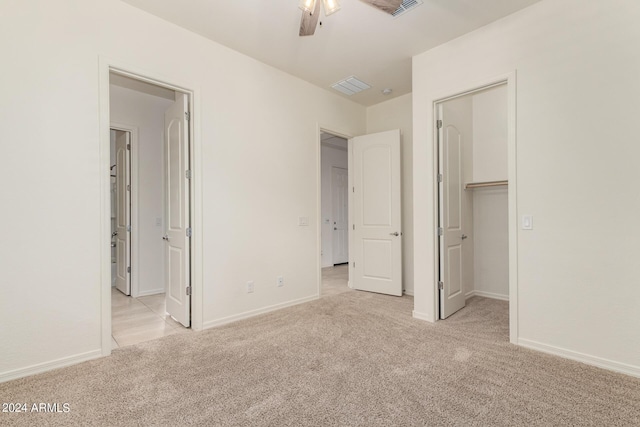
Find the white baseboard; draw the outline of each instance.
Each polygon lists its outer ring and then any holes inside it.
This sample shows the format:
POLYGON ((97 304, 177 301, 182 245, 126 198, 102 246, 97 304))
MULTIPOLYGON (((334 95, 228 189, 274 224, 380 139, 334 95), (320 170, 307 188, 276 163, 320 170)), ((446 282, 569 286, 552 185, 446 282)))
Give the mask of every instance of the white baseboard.
POLYGON ((0 374, 0 383, 12 380, 37 374, 72 365, 98 358, 103 356, 100 348, 92 351, 51 361, 33 365, 27 367, 5 372, 0 374))
POLYGON ((475 290, 469 292, 465 295, 465 299, 468 299, 474 296, 478 296, 488 298, 506 301, 509 301, 509 296, 507 295, 493 293, 475 290))
POLYGON ((148 290, 137 293, 139 294, 135 297, 140 297, 153 295, 160 294, 165 292, 165 290, 163 287, 162 289, 148 290))
POLYGON ((219 319, 203 322, 203 329, 213 328, 219 326, 259 315, 296 305, 312 301, 319 299, 319 295, 314 295, 312 296, 290 301, 254 310, 245 312, 219 319))
POLYGON ((584 363, 590 365, 628 375, 640 378, 640 367, 622 363, 590 355, 545 344, 530 340, 519 338, 517 344, 524 347, 565 358, 584 363))
POLYGON ((433 316, 430 315, 425 313, 421 313, 414 310, 412 313, 413 318, 420 320, 426 321, 431 323, 435 323, 434 322, 433 316))

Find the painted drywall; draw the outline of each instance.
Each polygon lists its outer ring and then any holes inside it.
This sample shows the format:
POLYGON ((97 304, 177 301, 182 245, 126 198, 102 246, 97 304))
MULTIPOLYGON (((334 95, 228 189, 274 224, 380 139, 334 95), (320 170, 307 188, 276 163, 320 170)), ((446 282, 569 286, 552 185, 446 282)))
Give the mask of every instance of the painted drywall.
POLYGON ((508 238, 508 193, 506 188, 500 187, 489 187, 473 189, 474 270, 473 289, 475 295, 496 298, 505 300, 509 299, 508 238))
POLYGON ((403 289, 408 294, 413 296, 414 288, 413 221, 413 167, 412 154, 413 150, 412 95, 407 94, 367 108, 367 133, 373 133, 396 129, 401 130, 402 205, 402 241, 403 289))
POLYGON ((468 237, 462 243, 462 272, 461 276, 463 292, 467 295, 475 290, 474 279, 474 244, 475 240, 474 225, 473 191, 464 189, 464 184, 472 180, 474 171, 473 152, 474 147, 473 104, 471 95, 450 100, 442 104, 444 138, 446 138, 447 128, 452 127, 460 134, 462 143, 461 150, 462 174, 462 184, 463 188, 461 196, 462 232, 468 237))
POLYGON ((20 185, 3 185, 2 198, 22 208, 0 213, 3 224, 11 224, 0 242, 4 286, 0 286, 0 381, 102 355, 101 321, 102 262, 109 249, 101 223, 103 211, 102 178, 108 159, 101 163, 101 139, 108 139, 108 126, 100 129, 100 61, 113 61, 132 70, 195 90, 194 127, 201 161, 198 201, 202 224, 193 233, 203 255, 203 264, 197 266, 203 300, 200 307, 205 327, 275 307, 311 298, 318 295, 319 240, 318 229, 320 162, 317 141, 320 125, 351 136, 366 133, 366 112, 365 108, 116 0, 36 0, 30 1, 4 0, 0 17, 0 49, 4 54, 0 123, 6 143, 0 147, 2 158, 15 159, 0 169, 0 180, 11 184, 20 175, 20 185), (246 281, 255 281, 255 293, 246 293, 246 281), (308 217, 310 226, 297 226, 300 216, 308 217), (277 287, 276 278, 284 275, 285 287, 277 287))
POLYGON ((321 150, 322 165, 321 168, 321 180, 322 194, 321 198, 322 244, 322 259, 321 263, 323 268, 333 266, 333 226, 331 219, 333 214, 332 203, 331 175, 333 166, 348 169, 348 153, 346 149, 335 148, 330 146, 322 145, 321 150))
POLYGON ((473 130, 474 134, 473 153, 474 174, 473 181, 478 182, 507 180, 507 110, 507 88, 505 84, 472 95, 473 113, 473 130))
POLYGON ((517 271, 509 271, 518 278, 517 299, 509 304, 517 309, 518 329, 511 331, 521 344, 640 376, 640 336, 637 331, 640 320, 640 298, 638 248, 640 198, 636 197, 640 171, 635 164, 640 155, 636 112, 640 111, 640 50, 640 3, 634 0, 594 0, 587 3, 579 0, 546 0, 467 35, 413 58, 414 170, 414 257, 422 261, 415 264, 415 317, 431 320, 435 318, 434 247, 433 101, 516 72, 516 153, 516 167, 517 217, 528 213, 534 216, 534 230, 517 230, 517 271), (624 232, 612 233, 611 224, 625 224, 624 232))
MULTIPOLYGON (((509 298, 508 240, 508 194, 507 187, 491 187, 473 189, 474 267, 474 283, 473 290, 476 295, 505 299, 509 298)), ((507 180, 507 141, 508 137, 507 96, 507 87, 503 85, 479 92, 471 95, 473 110, 473 181, 479 182, 507 180)))
POLYGON ((131 126, 137 129, 138 145, 137 150, 137 180, 131 180, 138 188, 132 188, 138 195, 138 212, 137 225, 139 229, 134 235, 139 238, 137 259, 139 265, 132 265, 132 275, 137 275, 138 290, 132 288, 133 296, 151 295, 164 292, 164 242, 162 238, 164 231, 164 172, 163 158, 164 130, 164 112, 174 101, 114 85, 110 85, 110 106, 111 122, 131 126), (157 224, 158 217, 162 221, 157 224))

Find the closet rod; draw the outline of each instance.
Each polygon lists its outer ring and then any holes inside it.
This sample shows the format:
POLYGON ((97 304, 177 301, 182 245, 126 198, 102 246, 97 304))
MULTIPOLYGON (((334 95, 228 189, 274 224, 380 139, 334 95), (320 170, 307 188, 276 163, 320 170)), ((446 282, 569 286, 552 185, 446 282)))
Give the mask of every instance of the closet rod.
POLYGON ((504 186, 508 185, 508 180, 503 180, 505 181, 496 181, 480 182, 476 182, 468 183, 465 185, 465 189, 469 189, 485 187, 504 186))

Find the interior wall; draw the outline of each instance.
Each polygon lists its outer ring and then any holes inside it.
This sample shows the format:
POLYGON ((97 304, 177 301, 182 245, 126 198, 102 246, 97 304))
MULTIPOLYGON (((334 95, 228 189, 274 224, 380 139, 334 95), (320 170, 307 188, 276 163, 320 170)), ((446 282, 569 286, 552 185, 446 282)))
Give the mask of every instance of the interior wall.
POLYGON ((479 182, 507 180, 508 172, 507 143, 508 139, 507 128, 508 119, 507 96, 507 85, 502 85, 476 93, 471 96, 473 107, 473 129, 474 133, 473 156, 474 169, 473 181, 479 182))
MULTIPOLYGON (((508 207, 508 187, 489 187, 475 189, 470 192, 473 196, 474 262, 474 295, 509 300, 508 207)), ((506 84, 472 95, 474 140, 473 145, 473 181, 480 182, 508 180, 507 166, 508 114, 507 102, 508 97, 506 84)))
POLYGON ((367 126, 366 133, 374 133, 397 129, 401 130, 401 158, 402 212, 402 238, 403 290, 410 295, 414 294, 414 263, 413 238, 414 234, 413 223, 413 137, 412 94, 406 94, 378 104, 368 107, 366 111, 367 117, 367 126))
POLYGON ((333 266, 333 225, 331 221, 333 214, 331 179, 332 167, 338 167, 348 169, 348 154, 346 150, 324 145, 321 148, 321 156, 322 168, 321 172, 322 204, 321 210, 322 232, 322 243, 321 262, 323 268, 333 266))
POLYGON ((0 15, 0 49, 3 53, 3 94, 0 98, 0 126, 8 143, 0 147, 3 158, 25 160, 7 163, 0 171, 0 180, 12 183, 20 175, 20 186, 3 186, 3 197, 24 208, 2 211, 3 224, 11 224, 0 242, 0 257, 7 266, 3 281, 21 286, 0 286, 0 301, 13 301, 0 309, 0 343, 0 381, 102 355, 102 265, 109 236, 102 234, 101 217, 105 211, 101 191, 108 160, 101 161, 101 138, 108 138, 107 123, 100 127, 100 61, 115 61, 122 67, 197 91, 194 109, 195 140, 200 151, 201 173, 198 177, 202 227, 194 230, 205 262, 197 267, 201 280, 203 327, 210 326, 318 297, 318 182, 320 178, 317 137, 320 124, 344 134, 357 135, 366 133, 366 108, 116 0, 35 0, 29 1, 5 0, 0 15), (255 293, 246 293, 246 281, 255 281, 255 293), (309 226, 298 226, 298 217, 307 217, 309 226), (284 276, 284 287, 276 287, 278 275, 284 276))
POLYGON ((433 101, 515 72, 516 149, 515 155, 517 235, 511 237, 517 244, 517 271, 510 271, 517 279, 517 299, 509 305, 517 310, 516 343, 640 376, 640 341, 636 330, 640 320, 640 298, 638 252, 640 198, 629 196, 637 193, 640 171, 635 164, 640 155, 640 144, 636 144, 638 130, 640 55, 637 47, 640 43, 640 3, 634 0, 592 0, 587 6, 581 0, 544 0, 517 13, 413 58, 414 140, 414 207, 415 257, 422 261, 415 264, 415 317, 435 320, 434 254, 435 244, 434 198, 433 101), (521 216, 527 214, 534 215, 534 230, 520 229, 521 216), (607 224, 625 224, 625 233, 612 233, 607 224))

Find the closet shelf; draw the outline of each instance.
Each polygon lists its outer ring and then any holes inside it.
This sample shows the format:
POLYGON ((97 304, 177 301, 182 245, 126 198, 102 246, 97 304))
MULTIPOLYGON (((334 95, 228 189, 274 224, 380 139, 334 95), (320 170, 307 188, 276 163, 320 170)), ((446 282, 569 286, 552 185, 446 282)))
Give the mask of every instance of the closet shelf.
POLYGON ((507 180, 502 180, 504 181, 496 181, 478 182, 474 182, 468 183, 465 185, 465 189, 470 189, 486 187, 505 186, 509 185, 507 180))

